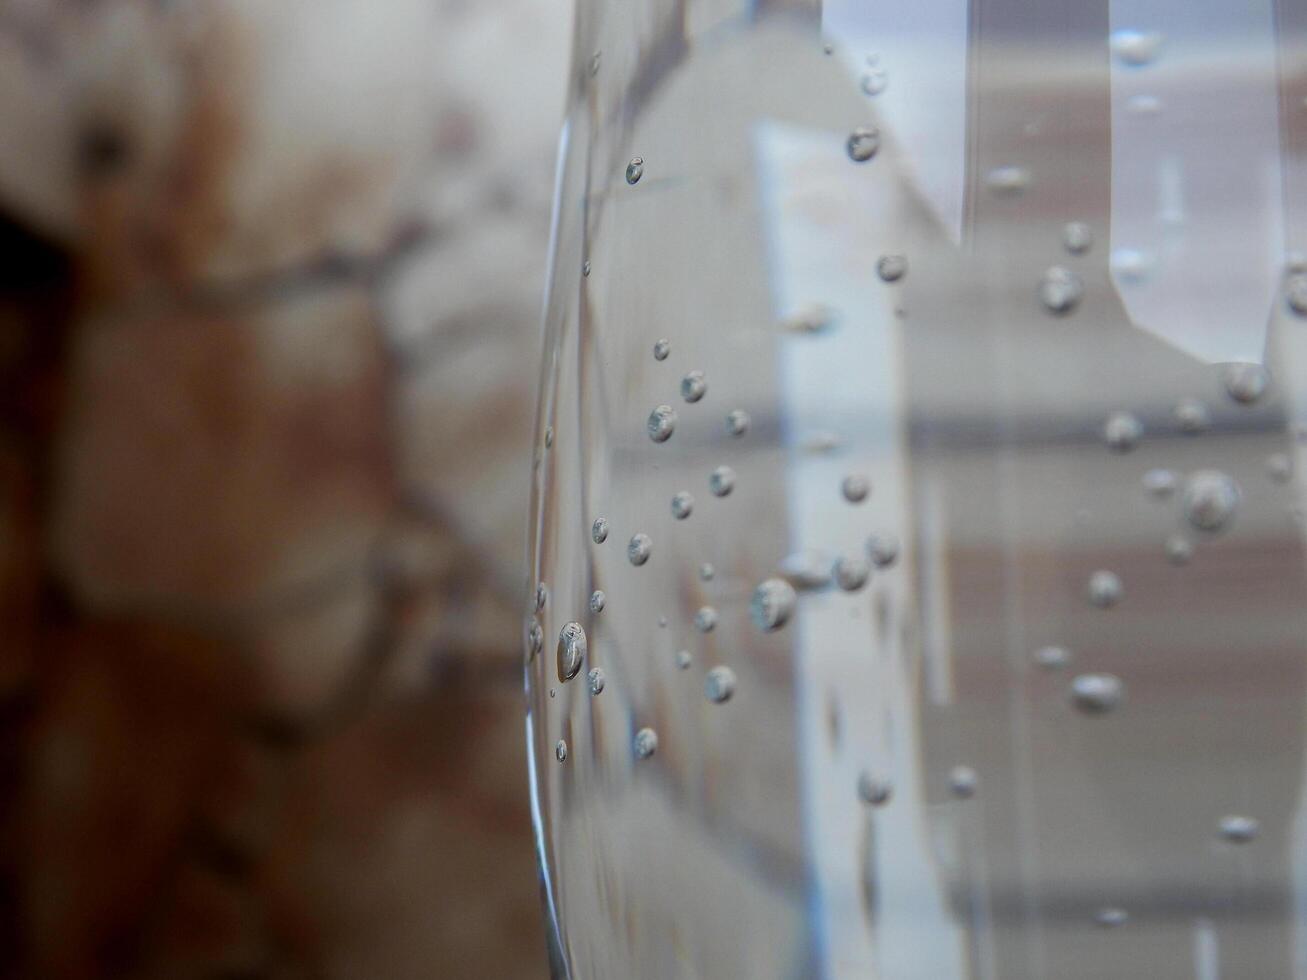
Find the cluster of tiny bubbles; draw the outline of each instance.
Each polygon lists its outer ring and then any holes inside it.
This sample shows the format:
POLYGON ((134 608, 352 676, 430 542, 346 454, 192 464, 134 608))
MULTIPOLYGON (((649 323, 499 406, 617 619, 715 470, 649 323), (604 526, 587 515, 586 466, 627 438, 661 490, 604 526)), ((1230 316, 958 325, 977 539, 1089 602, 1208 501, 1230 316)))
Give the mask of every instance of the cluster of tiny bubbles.
POLYGON ((1286 285, 1286 301, 1290 311, 1299 316, 1307 316, 1307 274, 1297 273, 1288 278, 1286 285))
POLYGON ((1266 460, 1266 469, 1269 476, 1277 482, 1286 482, 1292 477, 1292 464, 1290 456, 1284 452, 1276 452, 1269 455, 1266 460))
POLYGON ((1109 608, 1116 605, 1123 598, 1123 588, 1120 578, 1113 572, 1106 570, 1097 570, 1090 575, 1087 588, 1088 601, 1094 606, 1101 609, 1109 608))
POLYGON ((1194 398, 1183 398, 1176 406, 1173 413, 1178 426, 1183 433, 1190 434, 1198 434, 1207 430, 1210 426, 1210 417, 1206 406, 1200 401, 1194 398))
POLYGON ((873 67, 863 74, 860 84, 862 92, 869 96, 875 96, 881 94, 888 86, 888 74, 883 68, 873 67))
POLYGON ((625 174, 626 180, 629 185, 634 185, 640 180, 644 172, 644 162, 641 157, 637 156, 631 159, 627 166, 625 174))
POLYGON ((978 775, 971 767, 960 765, 953 768, 948 775, 948 784, 951 794, 957 799, 968 799, 974 796, 978 788, 978 775))
POLYGON ((544 635, 542 626, 539 622, 533 621, 530 626, 528 632, 528 653, 529 659, 533 659, 540 652, 543 647, 544 635))
POLYGON ((591 272, 591 261, 587 259, 583 262, 582 269, 583 276, 588 277, 591 272))
POLYGON ((867 551, 874 565, 879 568, 885 568, 893 565, 897 559, 900 548, 898 539, 892 535, 872 535, 867 542, 867 551))
POLYGON ((535 591, 535 607, 536 611, 542 610, 547 603, 548 595, 547 585, 543 582, 539 582, 535 591))
POLYGON ((653 344, 653 355, 656 361, 662 361, 666 360, 670 353, 671 348, 670 341, 666 338, 660 338, 653 344))
POLYGON ((1228 815, 1221 818, 1218 823, 1218 834, 1225 841, 1238 844, 1250 842, 1256 838, 1260 831, 1260 824, 1258 820, 1251 817, 1239 815, 1228 815))
POLYGON ((705 562, 700 565, 699 570, 699 576, 702 581, 711 581, 715 576, 715 567, 710 563, 705 562))
POLYGON ((1039 284, 1038 291, 1039 300, 1047 310, 1058 315, 1066 315, 1073 311, 1083 298, 1083 283, 1077 274, 1063 266, 1052 266, 1046 270, 1039 284))
POLYGON ((847 592, 856 592, 865 586, 870 576, 871 571, 869 563, 864 559, 858 556, 841 556, 835 563, 833 570, 833 576, 840 589, 847 592))
POLYGON ((1120 927, 1128 921, 1129 915, 1124 909, 1117 907, 1105 907, 1097 911, 1094 916, 1095 924, 1102 928, 1107 929, 1120 927))
POLYGON ((834 323, 834 313, 830 307, 820 304, 814 304, 803 308, 783 320, 781 326, 786 332, 798 334, 813 334, 820 333, 828 329, 834 323))
POLYGON ((1240 500, 1239 488, 1233 479, 1223 472, 1212 470, 1201 470, 1191 475, 1186 482, 1183 498, 1184 513, 1190 524, 1203 531, 1216 532, 1226 527, 1234 515, 1240 500))
POLYGON ((1120 679, 1113 674, 1103 673, 1081 674, 1074 678, 1070 687, 1070 697, 1075 707, 1086 714, 1097 715, 1105 714, 1117 708, 1123 699, 1124 687, 1120 679))
POLYGON ((676 412, 669 405, 659 405, 650 414, 647 421, 647 432, 651 440, 656 443, 666 442, 672 435, 675 429, 677 418, 676 412))
POLYGON ((1119 453, 1129 452, 1136 448, 1143 434, 1143 425, 1134 414, 1124 411, 1116 411, 1109 415, 1103 427, 1103 438, 1110 449, 1119 453))
POLYGON ((704 372, 700 370, 692 370, 683 377, 680 388, 683 399, 688 403, 695 403, 701 400, 707 392, 707 386, 704 372))
POLYGON ((694 504, 694 497, 687 491, 680 491, 673 495, 671 502, 671 511, 674 517, 679 520, 683 520, 692 515, 694 504))
POLYGON ((1002 195, 1014 195, 1022 193, 1028 186, 1031 178, 1030 173, 1027 169, 1019 166, 1008 165, 994 168, 987 173, 985 179, 985 184, 992 192, 1002 195))
POLYGON ((731 493, 735 485, 735 473, 729 466, 721 465, 713 470, 709 478, 709 486, 713 496, 724 497, 731 493))
POLYGON ((658 747, 658 735, 652 728, 643 727, 634 735, 633 746, 637 759, 647 759, 654 755, 658 747))
POLYGON ((880 144, 880 138, 879 131, 873 127, 858 127, 851 132, 846 143, 846 150, 849 158, 855 162, 865 162, 873 158, 879 150, 880 144))
POLYGON ((594 590, 591 595, 589 601, 589 607, 592 613, 596 614, 600 612, 605 608, 606 602, 606 594, 601 590, 594 590))
POLYGON ((650 536, 642 532, 637 532, 630 540, 628 544, 627 555, 630 562, 633 566, 642 566, 647 562, 650 556, 652 545, 650 536))
POLYGON ((1041 667, 1048 670, 1062 669, 1070 663, 1071 653, 1064 647, 1056 645, 1048 645, 1037 650, 1035 654, 1035 661, 1041 667))
POLYGON ((605 518, 599 517, 593 522, 591 531, 593 541, 597 544, 601 544, 606 541, 609 533, 609 521, 605 518))
POLYGON ((1167 537, 1164 548, 1167 559, 1171 564, 1178 565, 1186 564, 1191 558, 1193 553, 1193 544, 1178 532, 1167 537))
POLYGON ((723 665, 710 669, 705 676, 704 689, 706 698, 711 702, 719 704, 728 701, 734 693, 736 685, 736 675, 731 668, 723 665))
POLYGON ((560 739, 556 742, 555 751, 556 758, 559 763, 565 762, 568 756, 568 747, 565 740, 560 739))
POLYGON ((701 633, 707 634, 714 630, 718 621, 718 612, 711 606, 705 605, 697 610, 694 617, 694 626, 701 633))
POLYGON ((857 792, 860 799, 866 804, 873 806, 882 806, 889 802, 892 795, 892 785, 888 782, 874 777, 868 772, 864 771, 859 774, 857 785, 857 792))
POLYGON ((599 667, 594 667, 588 673, 587 678, 590 692, 592 696, 596 696, 604 690, 606 679, 604 671, 599 667))
POLYGON ((788 582, 799 589, 809 591, 824 589, 831 584, 832 561, 828 555, 818 551, 804 550, 787 555, 779 564, 781 573, 788 582))
POLYGON ((560 632, 557 649, 557 670, 560 681, 565 682, 575 677, 580 670, 587 651, 587 640, 582 626, 575 622, 568 622, 560 632))
POLYGON ((691 654, 688 650, 682 649, 676 653, 676 663, 679 669, 686 670, 692 666, 693 662, 693 658, 691 654))
POLYGON ((1147 470, 1143 478, 1143 486, 1147 493, 1154 497, 1163 498, 1169 497, 1174 493, 1177 483, 1177 478, 1174 472, 1165 468, 1155 468, 1147 470))
POLYGON ((1227 364, 1223 371, 1223 379, 1227 393, 1232 399, 1241 404, 1249 405, 1259 400, 1265 392, 1269 384, 1269 374, 1263 366, 1253 363, 1241 362, 1227 364))
POLYGON ((735 437, 740 437, 747 433, 750 426, 750 417, 747 412, 741 409, 735 409, 728 413, 726 417, 726 427, 729 434, 735 437))
POLYGON ((1089 251, 1093 243, 1093 232, 1089 225, 1083 222, 1075 221, 1066 224, 1063 229, 1062 236, 1062 243, 1067 252, 1074 255, 1082 255, 1089 251))
POLYGON ((1111 50, 1122 63, 1131 67, 1140 67, 1151 63, 1155 58, 1162 39, 1161 35, 1155 32, 1146 32, 1130 29, 1124 29, 1112 32, 1109 41, 1111 50))
POLYGON ((879 278, 886 283, 896 282, 904 277, 909 269, 906 256, 895 254, 880 257, 877 262, 876 268, 879 278))
POLYGON ((797 599, 795 591, 788 581, 778 578, 770 578, 759 584, 753 592, 750 603, 750 614, 753 622, 760 629, 766 632, 778 630, 788 622, 795 608, 797 599))
POLYGON ((841 487, 844 498, 851 503, 861 503, 867 499, 871 488, 868 478, 860 474, 850 474, 843 479, 841 487))
POLYGON ((554 440, 554 430, 552 426, 547 426, 544 433, 544 443, 546 448, 552 448, 554 440))

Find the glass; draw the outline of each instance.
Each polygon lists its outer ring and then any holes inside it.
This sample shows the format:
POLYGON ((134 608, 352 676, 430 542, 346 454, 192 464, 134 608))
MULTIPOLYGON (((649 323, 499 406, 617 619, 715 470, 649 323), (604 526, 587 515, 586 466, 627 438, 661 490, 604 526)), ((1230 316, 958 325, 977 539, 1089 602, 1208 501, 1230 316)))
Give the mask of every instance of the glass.
POLYGON ((535 463, 525 660, 536 824, 555 975, 580 978, 1243 978, 1307 977, 1307 815, 1302 784, 1307 633, 1300 440, 1307 428, 1307 4, 1294 0, 916 0, 912 3, 581 0, 560 159, 535 463))

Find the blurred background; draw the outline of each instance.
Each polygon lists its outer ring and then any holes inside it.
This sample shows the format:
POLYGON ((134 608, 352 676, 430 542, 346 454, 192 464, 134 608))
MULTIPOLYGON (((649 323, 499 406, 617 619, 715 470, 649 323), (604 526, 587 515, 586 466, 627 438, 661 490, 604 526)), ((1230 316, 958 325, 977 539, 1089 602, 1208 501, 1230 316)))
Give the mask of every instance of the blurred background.
POLYGON ((532 417, 554 163, 572 25, 568 0, 0 0, 0 408, 0 742, 5 804, 0 832, 4 975, 18 977, 540 977, 547 973, 525 775, 519 631, 532 417))

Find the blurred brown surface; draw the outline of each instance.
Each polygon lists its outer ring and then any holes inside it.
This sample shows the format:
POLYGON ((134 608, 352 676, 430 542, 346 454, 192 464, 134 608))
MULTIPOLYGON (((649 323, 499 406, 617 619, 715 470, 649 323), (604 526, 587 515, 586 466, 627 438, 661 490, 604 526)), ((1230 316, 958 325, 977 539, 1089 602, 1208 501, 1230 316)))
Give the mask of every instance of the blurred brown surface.
POLYGON ((18 977, 540 977, 547 973, 527 800, 518 629, 533 392, 555 138, 571 14, 563 0, 497 0, 484 6, 437 0, 147 3, 0 0, 0 122, 11 135, 0 162, 0 440, 0 773, 7 803, 0 826, 0 974, 18 977))

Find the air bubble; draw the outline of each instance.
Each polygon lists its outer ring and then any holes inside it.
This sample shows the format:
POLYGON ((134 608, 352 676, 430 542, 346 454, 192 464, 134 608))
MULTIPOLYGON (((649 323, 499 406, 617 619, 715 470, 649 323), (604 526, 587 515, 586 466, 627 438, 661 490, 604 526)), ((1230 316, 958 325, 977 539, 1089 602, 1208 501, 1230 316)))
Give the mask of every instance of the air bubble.
POLYGON ((1184 565, 1191 559, 1193 552, 1193 544, 1182 535, 1177 533, 1167 537, 1164 548, 1167 559, 1173 565, 1184 565))
POLYGON ((1155 468, 1147 471, 1143 478, 1143 485, 1146 492, 1155 497, 1163 498, 1171 496, 1175 491, 1177 484, 1177 476, 1173 471, 1163 468, 1155 468))
POLYGON ((948 778, 949 791, 956 799, 968 799, 974 796, 978 788, 978 776, 973 768, 966 766, 957 766, 950 771, 948 778))
POLYGON ((1111 50, 1122 63, 1131 67, 1139 67, 1149 64, 1155 59, 1163 37, 1158 33, 1126 29, 1113 32, 1110 36, 1109 41, 1111 50))
POLYGON ((647 562, 650 556, 652 545, 652 539, 646 533, 637 533, 629 540, 627 552, 628 559, 633 566, 642 566, 647 562))
POLYGON ((606 677, 604 671, 599 667, 594 667, 588 672, 587 679, 590 692, 592 696, 597 696, 604 690, 606 682, 606 677))
POLYGON ((894 564, 897 559, 900 548, 898 539, 892 535, 872 535, 867 542, 867 551, 874 565, 879 568, 885 568, 894 564))
POLYGON ((875 778, 870 773, 863 771, 859 776, 857 786, 858 796, 864 803, 873 806, 882 806, 888 803, 892 795, 892 787, 889 782, 875 778))
POLYGON ((1284 452, 1277 452, 1269 455, 1266 460, 1266 470, 1271 479, 1281 483, 1289 481, 1292 475, 1292 462, 1290 456, 1284 452))
POLYGON ((1118 453, 1126 453, 1136 448, 1143 434, 1143 425, 1134 414, 1122 410, 1111 414, 1103 426, 1103 437, 1109 448, 1118 453))
POLYGON ((731 436, 738 437, 743 436, 748 430, 750 426, 750 416, 744 410, 736 409, 728 413, 726 417, 726 427, 728 432, 731 436))
POLYGON ((1207 430, 1210 426, 1210 418, 1207 408, 1199 400, 1192 398, 1184 398, 1177 404, 1173 414, 1181 431, 1187 434, 1198 434, 1207 430))
POLYGON ((847 139, 846 146, 847 153, 850 159, 856 162, 865 162, 873 158, 879 149, 880 143, 879 131, 873 127, 860 127, 853 130, 847 139))
POLYGON ((722 465, 713 470, 709 478, 709 486, 713 495, 720 498, 728 496, 735 487, 735 472, 728 466, 722 465))
POLYGON ((878 276, 886 283, 897 282, 905 276, 908 270, 908 265, 906 257, 902 255, 886 255, 879 259, 876 267, 878 276))
POLYGON ((702 563, 699 568, 699 576, 702 581, 711 581, 715 576, 715 567, 710 563, 702 563))
POLYGON ((1081 674, 1072 681, 1070 692, 1072 701, 1077 708, 1087 714, 1105 714, 1117 708, 1123 699, 1124 687, 1119 678, 1114 675, 1106 673, 1081 674))
POLYGON ((560 739, 556 742, 555 751, 555 755, 558 762, 565 762, 568 756, 568 747, 565 740, 560 739))
POLYGON ((544 433, 544 444, 546 449, 552 448, 554 441, 554 430, 552 426, 547 426, 544 433))
POLYGON ((606 541, 609 533, 609 522, 606 518, 600 517, 595 519, 592 525, 592 540, 597 544, 601 544, 606 541))
POLYGON ((691 653, 687 650, 682 649, 676 655, 676 664, 679 669, 686 670, 692 666, 693 660, 691 653))
POLYGON ((787 555, 778 565, 784 578, 794 587, 804 591, 812 591, 826 588, 830 585, 833 560, 827 553, 811 550, 804 550, 787 555))
POLYGON ((1238 486, 1231 477, 1219 471, 1205 470, 1196 472, 1187 480, 1183 499, 1184 513, 1190 524, 1204 532, 1217 532, 1227 526, 1235 514, 1240 498, 1238 486))
POLYGON ((629 185, 634 185, 640 180, 644 172, 644 162, 641 157, 637 156, 631 159, 627 166, 625 174, 626 180, 629 185))
POLYGON ((836 561, 833 571, 833 576, 840 589, 847 592, 856 592, 865 586, 870 576, 870 567, 867 561, 861 557, 843 556, 836 561))
POLYGON ((871 488, 869 479, 860 474, 852 474, 845 477, 842 482, 841 487, 844 498, 851 503, 862 503, 868 497, 871 488))
POLYGON ((1290 311, 1299 316, 1307 316, 1307 274, 1297 273, 1288 278, 1285 289, 1287 305, 1290 311))
POLYGON ((1070 663, 1071 653, 1064 647, 1056 645, 1050 645, 1041 648, 1035 652, 1035 660, 1038 665, 1049 670, 1055 670, 1064 668, 1070 663))
POLYGON ((560 681, 565 682, 571 680, 580 670, 587 651, 587 640, 583 629, 579 623, 569 621, 560 632, 557 648, 557 670, 560 681))
POLYGON ((773 578, 764 581, 756 587, 751 597, 750 608, 751 618, 757 627, 766 632, 775 631, 784 626, 793 613, 796 603, 796 594, 794 589, 786 580, 773 578))
POLYGON ((692 370, 685 375, 681 382, 680 390, 683 399, 688 403, 695 403, 701 400, 706 393, 707 387, 704 372, 699 370, 692 370))
POLYGON ((705 695, 709 701, 719 704, 728 701, 733 696, 736 685, 736 676, 732 669, 726 666, 718 666, 709 670, 706 675, 704 685, 705 695))
POLYGON ((1092 573, 1088 581, 1087 594, 1089 602, 1095 607, 1105 609, 1116 605, 1123 598, 1123 587, 1120 579, 1115 573, 1105 570, 1099 570, 1092 573))
POLYGON ((640 759, 647 759, 654 755, 658 747, 658 735, 652 728, 646 727, 639 730, 634 737, 633 744, 635 755, 640 759))
POLYGON ((591 57, 589 65, 589 72, 592 78, 598 73, 601 61, 601 52, 596 51, 591 57))
POLYGON ((823 332, 832 326, 834 322, 834 313, 831 308, 820 304, 815 304, 802 309, 783 320, 781 326, 786 332, 798 334, 814 334, 823 332))
POLYGON ((694 503, 694 497, 687 491, 680 491, 673 495, 671 502, 671 511, 674 517, 679 520, 683 520, 689 517, 693 513, 694 503))
POLYGON ((591 273, 591 263, 588 259, 583 262, 582 268, 582 272, 584 277, 589 277, 591 273))
POLYGON ((986 173, 985 184, 993 193, 1006 196, 1019 194, 1025 191, 1029 185, 1031 177, 1029 170, 1019 166, 1008 165, 995 168, 986 173))
POLYGON ((1038 296, 1044 307, 1054 314, 1063 315, 1070 313, 1080 302, 1083 296, 1083 285, 1080 277, 1070 270, 1062 266, 1053 266, 1045 271, 1038 288, 1038 296))
POLYGON ((660 405, 653 410, 648 418, 646 428, 650 439, 656 443, 666 442, 672 435, 675 429, 677 418, 676 412, 669 405, 660 405))
POLYGON ((1118 907, 1105 907, 1097 911, 1094 916, 1094 923, 1102 928, 1107 929, 1117 928, 1124 925, 1128 922, 1129 916, 1125 910, 1118 907))
POLYGON ((606 596, 603 590, 594 590, 591 595, 589 601, 589 607, 592 613, 597 614, 605 609, 606 601, 606 596))
POLYGON ((1218 824, 1218 835, 1227 842, 1239 844, 1252 842, 1260 832, 1260 822, 1252 817, 1237 815, 1228 815, 1221 818, 1218 824))
POLYGON ((1258 364, 1250 363, 1234 363, 1224 366, 1223 378, 1227 393, 1232 399, 1241 404, 1249 405, 1259 400, 1265 392, 1269 384, 1269 375, 1265 368, 1258 364))
POLYGON ((536 611, 541 611, 545 607, 548 597, 548 590, 545 582, 539 582, 536 588, 534 598, 536 611))
POLYGON ((869 96, 875 96, 881 94, 888 86, 888 73, 882 68, 872 68, 862 75, 860 85, 862 92, 869 96))
POLYGON ((662 361, 666 360, 670 353, 671 346, 669 340, 665 338, 660 338, 653 346, 653 355, 656 361, 662 361))
POLYGON ((1062 242, 1064 247, 1071 255, 1082 255, 1089 251, 1093 243, 1093 232, 1088 224, 1081 222, 1070 222, 1063 227, 1062 242))
POLYGON ((527 636, 528 654, 528 659, 534 659, 539 654, 543 647, 544 637, 543 629, 540 623, 533 621, 529 627, 527 636))
POLYGON ((705 605, 698 610, 694 617, 694 626, 701 633, 706 634, 712 632, 716 627, 718 620, 718 612, 711 606, 705 605))

